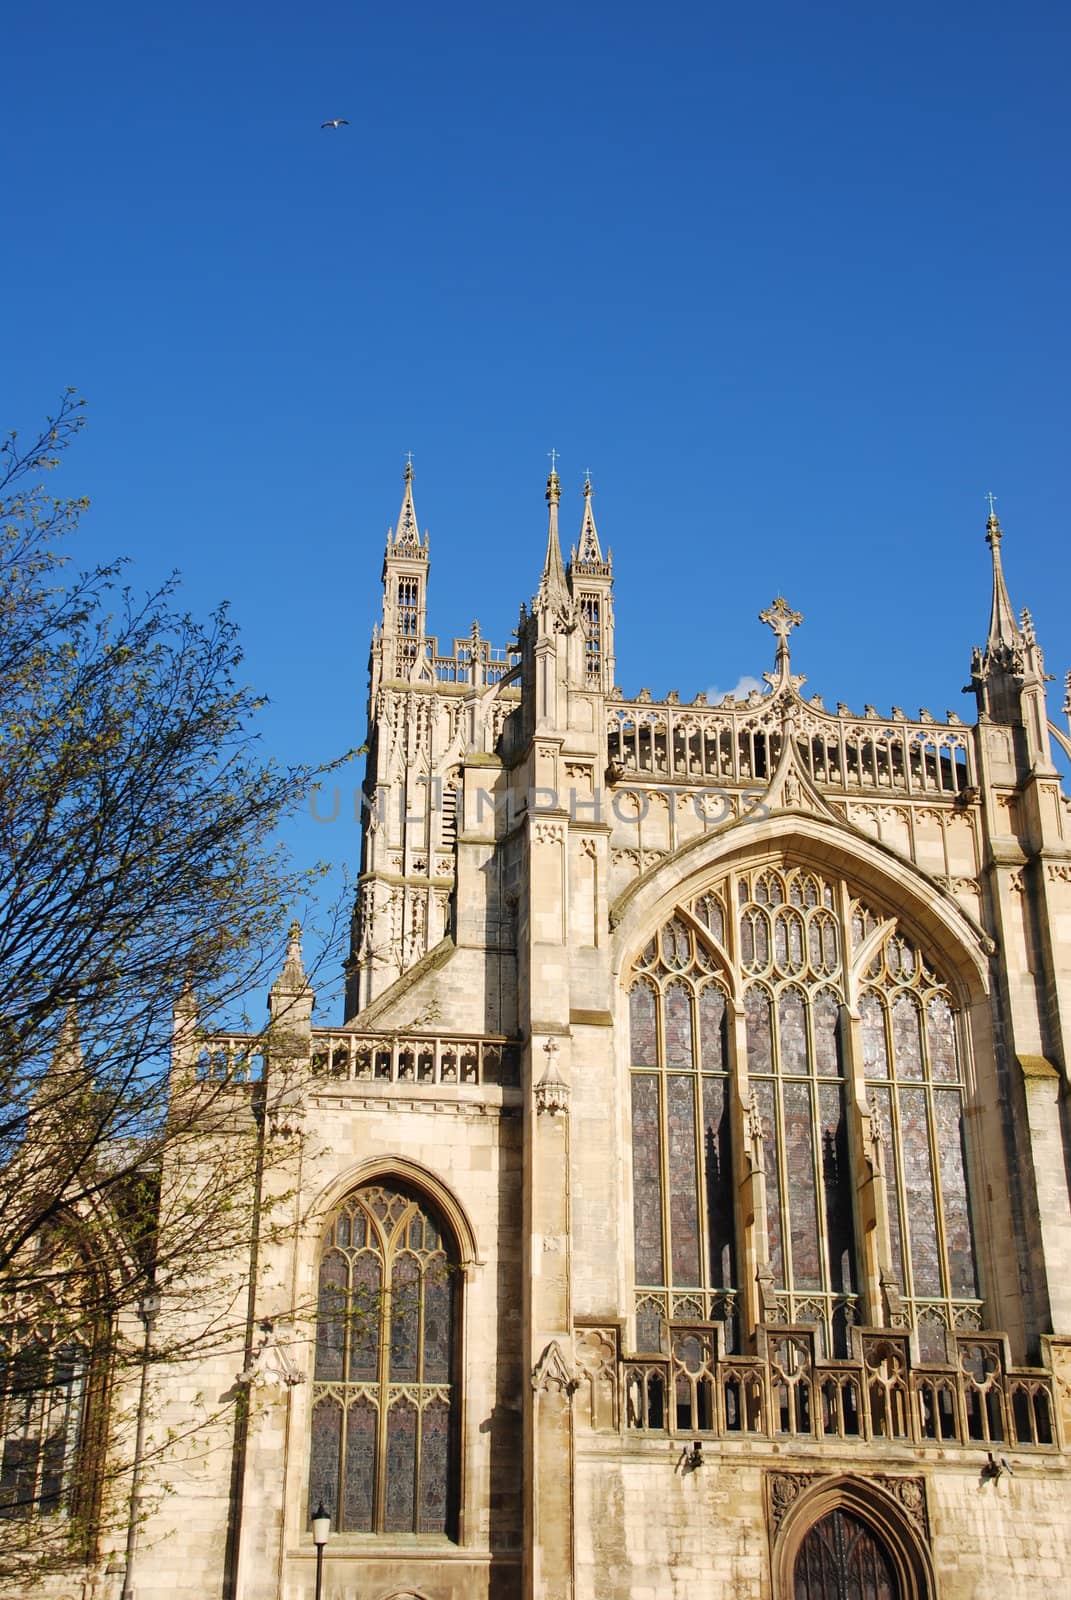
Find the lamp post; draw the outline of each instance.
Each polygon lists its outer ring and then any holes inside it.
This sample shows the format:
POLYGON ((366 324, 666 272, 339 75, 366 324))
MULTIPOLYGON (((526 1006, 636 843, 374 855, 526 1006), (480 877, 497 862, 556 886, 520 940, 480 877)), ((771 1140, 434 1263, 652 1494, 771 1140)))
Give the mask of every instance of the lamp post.
POLYGON ((322 1574, 324 1550, 330 1534, 330 1516, 325 1508, 321 1497, 311 1520, 312 1530, 316 1553, 315 1600, 322 1600, 322 1574))

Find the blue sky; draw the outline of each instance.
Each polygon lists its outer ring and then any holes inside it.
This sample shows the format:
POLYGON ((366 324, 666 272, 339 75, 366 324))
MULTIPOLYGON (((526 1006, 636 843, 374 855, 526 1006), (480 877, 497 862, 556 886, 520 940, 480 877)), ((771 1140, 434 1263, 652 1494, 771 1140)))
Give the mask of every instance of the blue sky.
MULTIPOLYGON (((928 6, 605 4, 539 6, 201 3, 172 7, 60 1, 6 18, 0 123, 5 152, 0 425, 30 428, 69 383, 90 399, 90 425, 65 469, 65 488, 92 495, 80 558, 132 555, 136 582, 181 568, 192 607, 230 598, 246 638, 249 678, 271 696, 265 744, 283 760, 320 760, 360 742, 384 529, 396 517, 406 450, 415 453, 417 515, 432 534, 431 627, 447 639, 473 622, 503 642, 537 579, 544 536, 547 450, 559 449, 565 533, 579 528, 583 469, 592 469, 600 533, 616 554, 619 679, 626 691, 725 689, 771 665, 773 641, 755 615, 780 590, 805 616, 793 662, 827 701, 971 710, 959 692, 989 612, 984 492, 996 492, 1013 604, 1032 606, 1059 704, 1071 653, 1068 613, 1068 174, 1071 13, 1056 4, 928 6)), ((293 827, 295 849, 357 862, 354 829, 293 827)))

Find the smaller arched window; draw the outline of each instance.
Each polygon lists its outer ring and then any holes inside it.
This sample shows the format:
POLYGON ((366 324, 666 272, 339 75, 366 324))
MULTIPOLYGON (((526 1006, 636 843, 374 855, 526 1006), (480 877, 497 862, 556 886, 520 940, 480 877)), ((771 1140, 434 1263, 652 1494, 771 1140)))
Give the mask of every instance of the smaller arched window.
POLYGON ((458 1252, 431 1203, 400 1183, 386 1180, 359 1189, 336 1211, 325 1232, 320 1254, 317 1329, 308 1489, 310 1512, 322 1499, 340 1533, 452 1534, 456 1515, 458 1252))
POLYGON ((92 1275, 73 1228, 57 1224, 34 1237, 20 1261, 14 1283, 5 1295, 7 1315, 0 1327, 0 1520, 25 1519, 88 1511, 95 1492, 89 1422, 92 1360, 99 1319, 93 1307, 92 1275))

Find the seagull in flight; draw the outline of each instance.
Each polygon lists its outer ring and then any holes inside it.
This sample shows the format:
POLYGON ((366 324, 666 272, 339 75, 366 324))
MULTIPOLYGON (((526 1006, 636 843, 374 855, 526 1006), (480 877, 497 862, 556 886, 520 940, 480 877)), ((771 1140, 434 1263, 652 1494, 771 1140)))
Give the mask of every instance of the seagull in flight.
POLYGON ((332 128, 336 129, 342 126, 349 126, 348 119, 342 118, 335 118, 324 121, 321 125, 321 129, 328 128, 332 128))

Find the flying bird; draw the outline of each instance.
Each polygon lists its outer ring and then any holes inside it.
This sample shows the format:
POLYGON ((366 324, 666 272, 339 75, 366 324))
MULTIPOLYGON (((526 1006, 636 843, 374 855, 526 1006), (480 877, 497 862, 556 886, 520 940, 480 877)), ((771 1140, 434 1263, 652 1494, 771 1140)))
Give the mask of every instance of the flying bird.
POLYGON ((348 119, 342 118, 337 118, 324 121, 321 125, 321 129, 328 128, 332 128, 336 129, 342 126, 349 126, 348 119))

